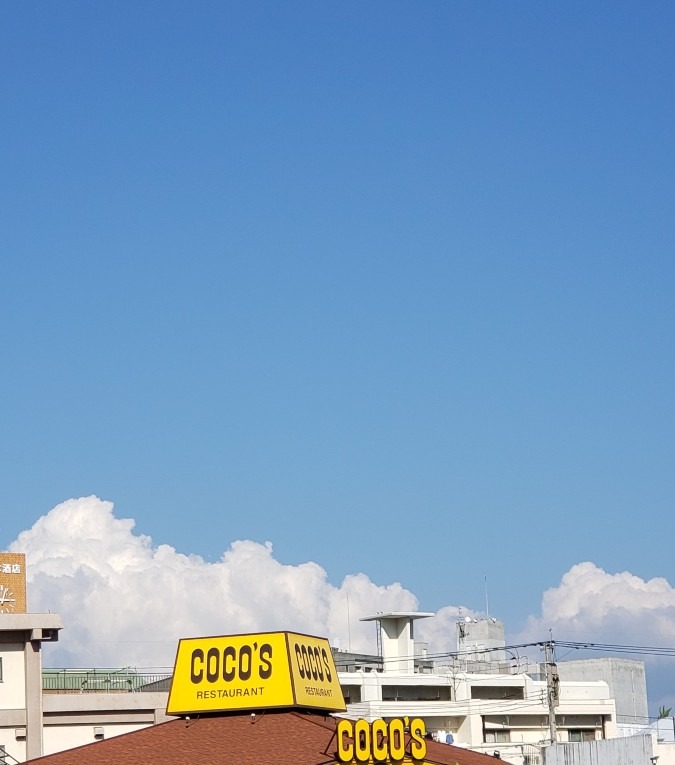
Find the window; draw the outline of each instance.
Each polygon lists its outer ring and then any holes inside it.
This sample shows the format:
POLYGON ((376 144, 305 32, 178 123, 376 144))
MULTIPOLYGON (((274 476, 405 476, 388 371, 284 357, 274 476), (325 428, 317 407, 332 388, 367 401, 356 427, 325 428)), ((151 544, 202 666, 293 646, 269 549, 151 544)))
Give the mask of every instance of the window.
POLYGON ((568 734, 568 740, 571 742, 586 742, 595 740, 595 731, 591 729, 569 729, 568 734))
POLYGON ((485 730, 485 743, 495 744, 500 743, 510 743, 510 730, 485 730))
POLYGON ((383 685, 382 690, 382 701, 451 701, 451 690, 449 686, 405 686, 383 685))
POLYGON ((494 700, 517 699, 522 700, 524 697, 524 688, 521 686, 491 686, 475 685, 471 687, 471 698, 481 700, 494 700))
POLYGON ((3 660, 1 656, 0 659, 0 682, 3 682, 3 660))

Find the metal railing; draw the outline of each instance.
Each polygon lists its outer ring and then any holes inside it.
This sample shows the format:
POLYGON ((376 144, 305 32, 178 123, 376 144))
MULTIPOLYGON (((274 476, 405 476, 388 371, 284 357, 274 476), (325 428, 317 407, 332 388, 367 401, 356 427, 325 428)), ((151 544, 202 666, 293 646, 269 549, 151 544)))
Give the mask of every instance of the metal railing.
POLYGON ((522 745, 523 765, 540 765, 541 760, 541 756, 540 749, 533 745, 522 745))
POLYGON ((0 765, 19 765, 19 761, 6 752, 4 746, 0 746, 0 765))
POLYGON ((80 670, 76 669, 44 670, 42 677, 42 688, 44 693, 115 693, 138 692, 155 692, 168 691, 172 674, 171 670, 152 672, 141 671, 126 668, 119 670, 104 670, 100 669, 80 670))

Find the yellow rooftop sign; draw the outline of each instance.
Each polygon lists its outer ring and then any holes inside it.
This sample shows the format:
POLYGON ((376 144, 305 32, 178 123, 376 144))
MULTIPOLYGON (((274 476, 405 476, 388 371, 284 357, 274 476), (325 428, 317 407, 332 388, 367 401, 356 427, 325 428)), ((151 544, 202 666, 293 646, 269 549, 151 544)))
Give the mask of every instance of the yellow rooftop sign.
POLYGON ((264 709, 276 707, 308 707, 331 711, 345 711, 346 708, 329 643, 327 639, 288 632, 275 632, 230 636, 180 639, 166 712, 173 715, 203 712, 264 709))

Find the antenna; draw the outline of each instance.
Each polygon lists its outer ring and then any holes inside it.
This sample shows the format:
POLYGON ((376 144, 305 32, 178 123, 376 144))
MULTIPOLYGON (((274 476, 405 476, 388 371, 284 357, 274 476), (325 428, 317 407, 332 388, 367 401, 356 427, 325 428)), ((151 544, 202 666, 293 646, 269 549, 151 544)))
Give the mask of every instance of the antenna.
POLYGON ((486 618, 489 618, 489 612, 488 595, 487 580, 487 576, 485 576, 484 579, 485 592, 486 614, 486 618))

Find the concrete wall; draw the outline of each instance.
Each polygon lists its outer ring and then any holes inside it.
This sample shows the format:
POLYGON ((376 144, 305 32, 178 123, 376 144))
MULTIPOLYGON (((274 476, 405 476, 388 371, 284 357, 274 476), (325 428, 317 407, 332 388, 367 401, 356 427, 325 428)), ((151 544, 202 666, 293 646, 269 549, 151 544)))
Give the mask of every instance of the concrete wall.
POLYGON ((0 657, 2 661, 2 671, 3 679, 0 685, 0 709, 4 710, 19 709, 24 709, 26 704, 26 693, 24 663, 24 645, 16 643, 0 643, 0 657))
POLYGON ((3 745, 7 754, 19 762, 23 762, 27 759, 25 738, 17 739, 15 733, 15 728, 9 729, 0 729, 0 744, 3 745))
POLYGON ((655 742, 654 747, 654 754, 658 756, 658 761, 657 765, 675 765, 675 744, 671 743, 661 743, 655 742))
POLYGON ((479 661, 496 662, 504 660, 506 653, 502 650, 489 650, 493 649, 503 649, 505 645, 505 632, 503 624, 495 619, 481 619, 477 620, 461 621, 456 624, 458 649, 468 661, 479 661))
POLYGON ((644 722, 648 716, 646 676, 644 662, 637 660, 609 658, 563 661, 557 664, 560 681, 579 680, 577 681, 603 680, 609 685, 609 696, 615 699, 617 715, 620 723, 623 717, 637 718, 644 722))
POLYGON ((98 740, 136 731, 148 727, 152 723, 140 724, 134 724, 130 722, 116 724, 112 723, 93 726, 92 724, 72 724, 67 727, 56 727, 52 726, 44 728, 43 739, 44 754, 47 755, 59 752, 79 746, 93 743, 98 740), (96 735, 100 729, 102 735, 96 735))
POLYGON ((167 696, 165 692, 144 692, 140 693, 121 693, 45 694, 44 699, 44 714, 43 745, 45 754, 50 754, 144 728, 174 718, 165 716, 167 696))

